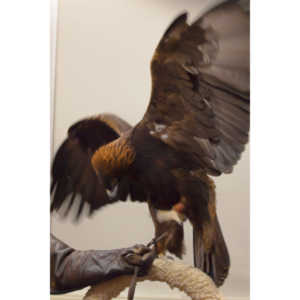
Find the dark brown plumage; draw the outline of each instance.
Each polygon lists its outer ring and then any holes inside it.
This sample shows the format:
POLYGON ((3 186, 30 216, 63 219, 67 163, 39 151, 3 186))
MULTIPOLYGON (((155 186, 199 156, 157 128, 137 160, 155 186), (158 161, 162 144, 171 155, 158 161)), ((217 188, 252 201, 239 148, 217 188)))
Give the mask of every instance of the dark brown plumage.
POLYGON ((63 203, 69 199, 71 208, 77 193, 81 195, 77 212, 77 218, 81 215, 84 205, 88 205, 91 213, 95 210, 119 200, 125 201, 129 195, 132 201, 148 202, 157 236, 167 229, 169 235, 158 243, 161 253, 168 250, 181 258, 184 251, 182 222, 187 218, 192 223, 194 230, 194 264, 210 275, 218 286, 222 284, 228 273, 230 261, 227 249, 216 214, 215 191, 214 183, 208 176, 232 172, 233 167, 238 161, 248 140, 250 99, 249 94, 249 16, 235 3, 226 3, 218 6, 202 16, 189 26, 186 21, 187 14, 180 15, 170 26, 162 38, 154 54, 151 65, 152 81, 152 91, 150 103, 143 119, 134 128, 114 115, 101 115, 78 122, 69 129, 68 137, 60 147, 55 157, 52 169, 52 192, 53 196, 51 211, 60 209, 63 203))

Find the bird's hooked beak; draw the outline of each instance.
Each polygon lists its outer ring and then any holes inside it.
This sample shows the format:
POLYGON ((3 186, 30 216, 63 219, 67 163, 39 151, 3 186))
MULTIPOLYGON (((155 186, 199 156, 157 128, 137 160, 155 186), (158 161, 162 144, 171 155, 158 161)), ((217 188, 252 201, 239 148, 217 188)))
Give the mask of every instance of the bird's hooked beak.
POLYGON ((110 188, 105 190, 107 191, 106 192, 109 198, 112 200, 117 196, 118 192, 118 188, 119 182, 118 180, 114 178, 111 182, 110 184, 110 188))

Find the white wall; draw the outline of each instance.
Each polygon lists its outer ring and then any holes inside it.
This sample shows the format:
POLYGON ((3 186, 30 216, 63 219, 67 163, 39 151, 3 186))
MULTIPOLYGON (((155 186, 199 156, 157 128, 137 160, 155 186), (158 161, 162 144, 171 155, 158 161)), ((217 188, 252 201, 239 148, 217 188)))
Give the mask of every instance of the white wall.
MULTIPOLYGON (((150 76, 149 63, 155 47, 165 29, 175 16, 186 9, 192 18, 198 15, 212 0, 201 1, 197 0, 184 1, 180 0, 130 0, 126 1, 116 0, 112 1, 106 0, 64 0, 59 2, 56 72, 54 140, 55 151, 65 137, 68 127, 80 118, 102 112, 112 112, 134 124, 143 117, 150 95, 150 76)), ((216 178, 218 202, 218 211, 227 243, 231 254, 232 266, 230 275, 222 289, 224 294, 233 297, 249 296, 249 154, 247 150, 233 174, 216 178)), ((52 219, 52 230, 57 236, 75 247, 83 249, 96 248, 105 249, 122 247, 149 241, 153 235, 153 227, 145 204, 120 203, 103 209, 91 219, 87 219, 76 225, 69 221, 63 221, 56 217, 52 219)), ((137 286, 136 296, 176 296, 178 292, 172 291, 160 284, 147 283, 137 286)), ((185 224, 187 254, 183 260, 192 265, 192 232, 190 224, 185 224)))
POLYGON ((51 127, 51 132, 50 136, 51 142, 51 157, 53 157, 53 149, 54 145, 53 141, 54 137, 54 121, 55 99, 55 76, 56 58, 57 42, 57 24, 58 14, 58 0, 51 0, 51 8, 50 15, 51 13, 50 35, 51 51, 50 53, 51 57, 50 66, 50 70, 51 74, 50 79, 51 80, 50 85, 50 91, 51 103, 50 107, 51 127))

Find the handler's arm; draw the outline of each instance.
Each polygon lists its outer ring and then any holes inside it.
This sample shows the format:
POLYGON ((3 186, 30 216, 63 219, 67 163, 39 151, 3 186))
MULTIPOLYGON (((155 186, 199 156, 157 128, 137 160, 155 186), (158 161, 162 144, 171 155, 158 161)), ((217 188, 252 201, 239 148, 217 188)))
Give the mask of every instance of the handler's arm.
POLYGON ((58 294, 65 293, 80 289, 90 285, 94 285, 102 281, 111 279, 117 276, 133 274, 135 265, 141 266, 141 275, 145 275, 152 263, 155 256, 155 251, 148 248, 142 245, 138 245, 128 248, 109 250, 90 250, 82 251, 71 248, 51 234, 51 244, 50 257, 51 261, 50 288, 51 294, 58 294))

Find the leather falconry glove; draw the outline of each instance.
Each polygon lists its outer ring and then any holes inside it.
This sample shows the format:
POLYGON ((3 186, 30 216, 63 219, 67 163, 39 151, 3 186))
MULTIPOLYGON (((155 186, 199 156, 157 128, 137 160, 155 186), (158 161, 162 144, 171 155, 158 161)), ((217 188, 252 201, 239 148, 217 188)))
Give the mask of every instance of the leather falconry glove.
POLYGON ((155 249, 151 249, 143 245, 138 245, 128 248, 109 250, 90 250, 82 251, 72 248, 55 237, 51 234, 51 254, 50 281, 51 279, 50 290, 51 294, 61 294, 84 288, 84 287, 97 284, 103 281, 108 280, 121 275, 130 275, 134 273, 134 269, 137 265, 140 271, 137 276, 145 276, 151 266, 156 254, 155 249))

